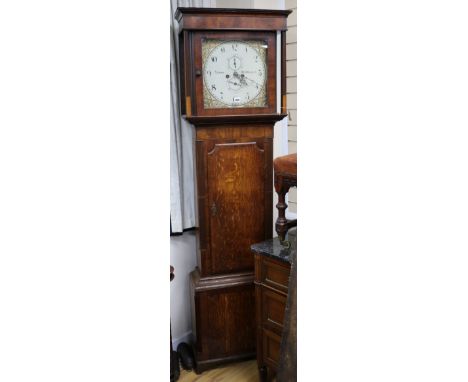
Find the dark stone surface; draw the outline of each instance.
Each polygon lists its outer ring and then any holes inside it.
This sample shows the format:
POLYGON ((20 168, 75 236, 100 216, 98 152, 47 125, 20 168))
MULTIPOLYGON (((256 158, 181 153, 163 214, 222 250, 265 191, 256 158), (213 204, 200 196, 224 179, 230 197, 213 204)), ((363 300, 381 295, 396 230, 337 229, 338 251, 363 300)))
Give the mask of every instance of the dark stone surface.
MULTIPOLYGON (((271 239, 258 243, 251 245, 251 249, 255 252, 278 260, 286 262, 291 263, 290 252, 291 254, 291 249, 280 243, 278 237, 271 239)), ((288 241, 292 244, 296 242, 297 236, 297 228, 291 228, 286 235, 286 241, 288 241)))

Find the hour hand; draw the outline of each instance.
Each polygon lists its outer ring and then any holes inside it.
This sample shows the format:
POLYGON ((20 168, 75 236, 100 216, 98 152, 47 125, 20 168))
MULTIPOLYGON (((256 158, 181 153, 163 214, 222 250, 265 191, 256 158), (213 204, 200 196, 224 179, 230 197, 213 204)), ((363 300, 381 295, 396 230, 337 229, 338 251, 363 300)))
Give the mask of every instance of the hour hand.
POLYGON ((241 85, 246 86, 247 86, 247 84, 245 80, 246 78, 244 74, 239 75, 237 72, 234 72, 233 75, 233 77, 237 78, 239 81, 241 85))
POLYGON ((239 81, 235 79, 233 80, 229 80, 227 81, 228 85, 229 88, 233 90, 239 90, 239 89, 241 86, 240 81, 239 81))

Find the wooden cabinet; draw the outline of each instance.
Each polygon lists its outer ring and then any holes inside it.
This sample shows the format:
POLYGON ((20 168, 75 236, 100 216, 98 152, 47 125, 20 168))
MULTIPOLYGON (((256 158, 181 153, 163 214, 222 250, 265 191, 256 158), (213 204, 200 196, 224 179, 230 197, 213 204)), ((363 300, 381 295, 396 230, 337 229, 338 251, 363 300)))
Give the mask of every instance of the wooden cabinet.
POLYGON ((279 257, 275 258, 267 256, 263 253, 255 252, 255 280, 256 302, 256 320, 257 342, 257 361, 259 368, 261 381, 271 380, 277 372, 279 364, 281 337, 283 330, 286 303, 288 291, 288 285, 290 270, 290 264, 287 258, 283 258, 279 257))

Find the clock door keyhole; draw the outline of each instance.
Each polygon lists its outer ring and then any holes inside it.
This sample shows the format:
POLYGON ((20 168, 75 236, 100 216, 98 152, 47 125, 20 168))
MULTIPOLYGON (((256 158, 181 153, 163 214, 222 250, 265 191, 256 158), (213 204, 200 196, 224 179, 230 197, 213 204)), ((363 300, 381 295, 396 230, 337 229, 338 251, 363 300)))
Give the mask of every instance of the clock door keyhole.
POLYGON ((211 208, 211 212, 213 217, 217 215, 218 210, 217 209, 216 203, 214 202, 213 201, 211 208))

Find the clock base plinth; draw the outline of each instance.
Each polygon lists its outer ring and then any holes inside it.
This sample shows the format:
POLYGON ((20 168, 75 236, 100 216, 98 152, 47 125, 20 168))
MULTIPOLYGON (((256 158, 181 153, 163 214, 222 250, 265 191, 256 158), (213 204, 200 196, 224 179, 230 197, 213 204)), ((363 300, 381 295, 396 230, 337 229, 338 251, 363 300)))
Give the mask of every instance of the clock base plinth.
POLYGON ((191 274, 192 324, 194 328, 196 340, 194 347, 196 365, 195 372, 200 373, 211 368, 227 363, 255 358, 255 302, 254 275, 252 271, 205 277, 201 277, 198 267, 191 274))
POLYGON ((252 360, 256 358, 256 352, 251 352, 253 353, 248 353, 240 355, 227 357, 216 359, 212 359, 204 361, 198 361, 196 365, 197 365, 195 370, 196 374, 200 374, 208 370, 230 363, 252 360))

